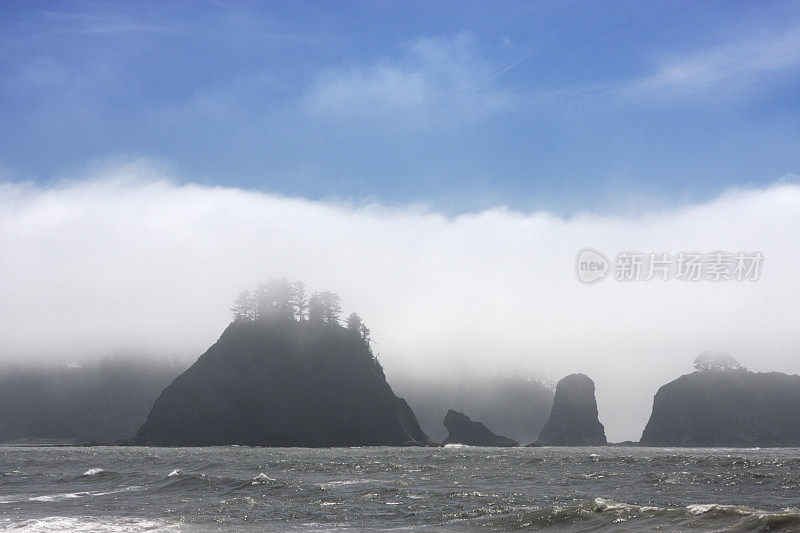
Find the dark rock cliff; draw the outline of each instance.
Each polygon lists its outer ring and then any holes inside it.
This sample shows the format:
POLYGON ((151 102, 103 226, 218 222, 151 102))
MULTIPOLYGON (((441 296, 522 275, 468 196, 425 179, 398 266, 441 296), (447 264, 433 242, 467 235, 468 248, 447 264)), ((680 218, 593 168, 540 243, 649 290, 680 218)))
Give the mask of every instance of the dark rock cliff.
POLYGON ((448 437, 444 440, 442 444, 462 444, 474 446, 491 446, 508 447, 519 446, 518 442, 512 439, 502 436, 496 435, 480 422, 473 421, 467 416, 457 411, 449 410, 444 419, 444 425, 449 433, 448 437))
POLYGON ((580 446, 603 445, 607 444, 603 425, 599 422, 594 383, 591 379, 582 374, 572 374, 562 379, 557 385, 550 418, 540 433, 537 443, 542 445, 565 446, 580 446))
POLYGON ((336 326, 276 319, 269 321, 245 321, 232 323, 213 346, 163 391, 156 401, 147 419, 131 442, 135 444, 187 446, 238 444, 272 446, 429 445, 433 443, 421 430, 414 414, 406 402, 394 394, 364 341, 347 329, 336 326))
POLYGON ((739 369, 725 370, 705 370, 682 376, 660 388, 654 398, 652 414, 640 440, 641 445, 660 446, 800 446, 800 376, 777 373, 755 373, 739 369))

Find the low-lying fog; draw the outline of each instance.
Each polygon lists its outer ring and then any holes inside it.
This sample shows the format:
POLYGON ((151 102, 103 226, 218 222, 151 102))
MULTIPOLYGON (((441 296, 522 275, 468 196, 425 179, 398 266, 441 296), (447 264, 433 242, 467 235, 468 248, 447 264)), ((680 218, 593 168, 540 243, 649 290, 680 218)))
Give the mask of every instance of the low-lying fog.
POLYGON ((734 190, 710 202, 667 211, 621 216, 582 214, 565 219, 547 212, 521 213, 502 208, 450 217, 421 206, 396 207, 309 201, 235 189, 180 182, 143 164, 109 168, 90 176, 53 186, 3 184, 0 192, 0 363, 65 362, 127 350, 193 360, 217 338, 229 321, 231 303, 240 290, 275 276, 303 280, 310 290, 330 289, 340 293, 345 313, 356 309, 369 326, 389 381, 407 383, 417 376, 459 380, 471 374, 547 375, 555 380, 571 372, 586 372, 596 383, 600 416, 610 441, 638 440, 649 415, 653 395, 659 386, 691 369, 692 358, 707 349, 729 352, 750 370, 800 371, 800 186, 794 176, 763 190, 734 190), (612 259, 620 252, 761 252, 764 257, 759 281, 619 281, 610 278, 588 286, 576 279, 575 262, 578 252, 590 246, 612 259))

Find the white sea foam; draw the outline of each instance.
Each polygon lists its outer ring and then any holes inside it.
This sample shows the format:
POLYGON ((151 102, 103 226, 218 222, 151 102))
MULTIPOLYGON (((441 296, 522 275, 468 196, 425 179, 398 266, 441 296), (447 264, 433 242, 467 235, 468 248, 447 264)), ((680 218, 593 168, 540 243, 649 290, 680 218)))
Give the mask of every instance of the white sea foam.
POLYGON ((601 512, 617 510, 634 510, 638 509, 637 507, 626 503, 613 501, 613 500, 601 498, 596 498, 594 501, 593 511, 597 512, 601 512))
POLYGON ((264 483, 272 481, 276 481, 275 479, 270 477, 263 473, 260 473, 252 479, 252 484, 257 484, 264 483))
POLYGON ((141 490, 141 486, 135 485, 133 486, 125 487, 107 491, 84 491, 68 493, 60 493, 37 496, 28 498, 28 501, 45 502, 58 502, 90 496, 102 496, 112 494, 141 490))
POLYGON ((88 494, 95 496, 101 496, 120 493, 140 490, 144 487, 137 485, 107 491, 92 492, 88 494))
POLYGON ((182 472, 182 470, 180 469, 175 469, 169 473, 167 477, 172 477, 179 476, 182 472))
POLYGON ((152 520, 129 518, 98 519, 91 517, 70 517, 52 516, 43 518, 26 520, 17 522, 9 521, 2 524, 11 530, 21 532, 32 532, 69 531, 81 533, 88 532, 128 532, 178 530, 178 526, 152 520))
POLYGON ((83 476, 94 476, 102 473, 105 471, 101 468, 92 468, 84 472, 83 476))
POLYGON ((324 489, 337 486, 348 485, 362 484, 369 483, 377 481, 373 479, 349 479, 347 480, 340 480, 330 481, 322 483, 318 483, 317 486, 324 489))
POLYGON ((693 514, 698 515, 716 511, 721 511, 726 513, 735 514, 746 516, 756 513, 756 511, 747 509, 743 507, 733 505, 711 504, 695 504, 687 506, 687 511, 693 514))
POLYGON ((62 493, 46 495, 38 496, 29 498, 29 501, 50 502, 62 501, 70 499, 74 499, 92 494, 89 492, 76 492, 74 493, 62 493))
POLYGON ((595 498, 592 510, 596 512, 617 511, 623 511, 643 513, 660 511, 665 509, 655 506, 640 506, 603 498, 595 498))
POLYGON ((688 512, 695 515, 701 515, 709 513, 716 513, 746 517, 754 517, 767 522, 767 524, 775 523, 794 522, 800 521, 800 509, 794 508, 788 508, 778 511, 770 511, 760 510, 742 506, 717 504, 694 504, 686 507, 688 512))

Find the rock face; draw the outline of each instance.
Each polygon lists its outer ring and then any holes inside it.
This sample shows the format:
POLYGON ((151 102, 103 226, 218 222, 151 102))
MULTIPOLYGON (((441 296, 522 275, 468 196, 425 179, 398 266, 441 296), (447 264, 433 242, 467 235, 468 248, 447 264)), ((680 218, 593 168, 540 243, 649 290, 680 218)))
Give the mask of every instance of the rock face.
POLYGON ((405 401, 394 394, 377 362, 371 355, 367 343, 347 329, 337 326, 277 319, 269 321, 245 321, 232 323, 213 346, 164 390, 155 402, 147 419, 131 442, 143 445, 195 446, 238 444, 268 446, 299 446, 428 445, 435 444, 422 432, 413 412, 405 401))
POLYGON ((800 446, 800 376, 777 373, 755 373, 739 369, 698 371, 681 377, 661 387, 654 398, 652 414, 640 441, 643 446, 800 446))
POLYGON ((480 422, 473 421, 467 416, 462 413, 453 410, 449 410, 444 419, 444 425, 449 433, 448 437, 444 440, 442 444, 462 444, 474 446, 491 446, 508 447, 519 446, 518 442, 512 439, 502 436, 496 435, 480 422))
POLYGON ((540 433, 537 443, 542 445, 563 446, 580 446, 603 445, 607 444, 603 425, 599 422, 594 383, 591 379, 582 374, 573 374, 564 378, 557 384, 555 396, 550 418, 540 433))

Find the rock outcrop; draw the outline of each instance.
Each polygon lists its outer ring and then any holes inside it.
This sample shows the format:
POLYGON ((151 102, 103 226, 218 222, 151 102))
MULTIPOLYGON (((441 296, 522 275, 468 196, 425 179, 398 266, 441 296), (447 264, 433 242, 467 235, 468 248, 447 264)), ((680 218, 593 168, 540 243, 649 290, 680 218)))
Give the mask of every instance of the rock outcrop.
POLYGON ((164 390, 155 402, 146 421, 130 443, 146 445, 195 446, 217 445, 304 446, 311 447, 383 445, 429 445, 434 444, 422 431, 413 412, 405 401, 394 394, 367 343, 358 335, 337 325, 276 319, 233 322, 214 345, 164 390))
POLYGON ((449 434, 442 444, 463 444, 473 446, 487 446, 510 447, 519 446, 518 442, 507 437, 496 435, 480 422, 473 421, 467 416, 462 413, 453 410, 449 410, 444 419, 444 424, 449 434))
POLYGON ((582 374, 573 374, 561 379, 557 385, 550 418, 540 433, 537 443, 542 445, 563 446, 582 446, 603 445, 607 444, 603 425, 599 422, 594 383, 591 379, 582 374))
POLYGON ((478 420, 498 434, 504 435, 521 443, 528 443, 534 441, 549 417, 553 402, 553 389, 540 380, 512 375, 489 375, 460 372, 452 374, 429 374, 408 369, 405 373, 392 373, 392 386, 394 391, 408 401, 426 434, 441 443, 447 436, 447 429, 441 424, 449 409, 469 414, 471 418, 478 420))
POLYGON ((754 373, 743 369, 737 368, 704 368, 697 372, 682 376, 660 388, 654 398, 652 413, 639 443, 649 446, 800 446, 800 376, 777 373, 754 373))

